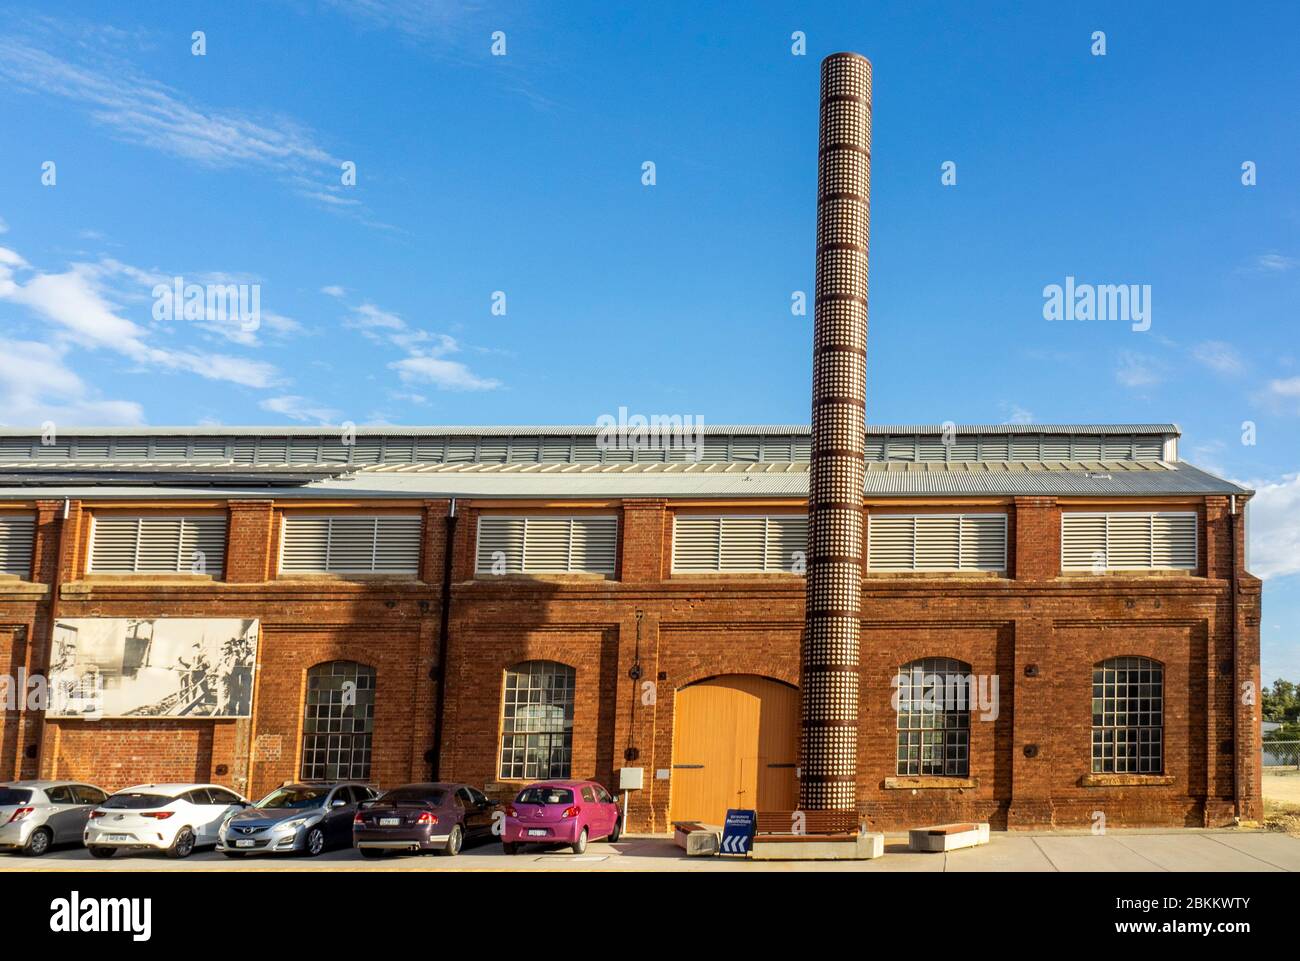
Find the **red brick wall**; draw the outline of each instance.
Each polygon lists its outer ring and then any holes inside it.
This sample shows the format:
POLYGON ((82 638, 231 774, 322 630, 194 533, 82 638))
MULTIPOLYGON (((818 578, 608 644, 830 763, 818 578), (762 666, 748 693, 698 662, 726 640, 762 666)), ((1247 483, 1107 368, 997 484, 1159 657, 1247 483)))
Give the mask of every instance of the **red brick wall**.
MULTIPOLYGON (((865 582, 859 801, 867 820, 882 829, 977 816, 1001 826, 1088 825, 1101 810, 1110 825, 1221 823, 1231 818, 1234 775, 1247 818, 1259 814, 1258 710, 1235 696, 1233 674, 1259 684, 1259 581, 1243 575, 1236 613, 1242 642, 1233 654, 1227 501, 1207 499, 1202 540, 1205 576, 1059 576, 1059 504, 1030 497, 995 509, 1009 509, 1010 572, 1004 577, 869 577, 865 582), (895 772, 891 679, 901 663, 925 656, 956 658, 1000 679, 997 720, 971 722, 971 786, 957 790, 887 787, 895 772), (1090 675, 1093 662, 1119 653, 1150 656, 1166 663, 1166 783, 1086 788, 1080 780, 1090 771, 1090 675)), ((420 579, 272 579, 279 510, 265 500, 230 505, 231 527, 225 580, 83 578, 86 520, 76 501, 64 526, 61 502, 42 502, 37 568, 46 585, 62 567, 57 616, 258 617, 263 622, 253 719, 246 721, 49 721, 15 710, 0 718, 0 776, 76 775, 112 788, 150 779, 213 779, 255 796, 298 773, 305 676, 312 664, 348 658, 376 667, 378 691, 372 780, 384 786, 427 777, 433 727, 446 502, 414 504, 426 521, 420 579)), ((798 576, 670 577, 672 512, 661 500, 643 499, 622 504, 620 580, 585 577, 474 579, 473 564, 477 508, 462 503, 455 545, 442 773, 504 796, 516 787, 498 780, 502 672, 519 661, 544 658, 573 666, 577 674, 573 774, 612 783, 629 749, 645 772, 645 788, 631 798, 631 829, 666 830, 672 783, 655 775, 672 767, 674 691, 719 673, 752 673, 797 684, 805 584, 798 576)), ((0 584, 0 663, 11 674, 26 663, 42 669, 48 656, 50 599, 43 585, 0 584)))

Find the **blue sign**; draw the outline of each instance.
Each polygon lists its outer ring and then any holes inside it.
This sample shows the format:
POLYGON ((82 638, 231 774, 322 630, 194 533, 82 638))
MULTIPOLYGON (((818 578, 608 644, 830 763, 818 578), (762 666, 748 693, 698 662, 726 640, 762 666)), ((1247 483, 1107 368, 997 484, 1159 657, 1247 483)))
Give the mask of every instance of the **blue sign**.
POLYGON ((752 810, 743 810, 729 809, 726 814, 723 830, 720 851, 724 854, 748 854, 756 831, 756 812, 752 810))

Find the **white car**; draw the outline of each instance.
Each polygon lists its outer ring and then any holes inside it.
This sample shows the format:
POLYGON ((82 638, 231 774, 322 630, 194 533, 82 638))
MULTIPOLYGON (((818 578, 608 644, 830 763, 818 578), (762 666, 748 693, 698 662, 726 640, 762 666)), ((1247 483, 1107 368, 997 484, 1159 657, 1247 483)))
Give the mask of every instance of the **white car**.
POLYGON ((92 812, 86 825, 83 841, 93 857, 110 858, 118 848, 164 850, 170 858, 187 858, 197 846, 216 845, 221 826, 228 816, 247 808, 249 801, 225 787, 213 784, 169 783, 139 785, 116 792, 92 812))

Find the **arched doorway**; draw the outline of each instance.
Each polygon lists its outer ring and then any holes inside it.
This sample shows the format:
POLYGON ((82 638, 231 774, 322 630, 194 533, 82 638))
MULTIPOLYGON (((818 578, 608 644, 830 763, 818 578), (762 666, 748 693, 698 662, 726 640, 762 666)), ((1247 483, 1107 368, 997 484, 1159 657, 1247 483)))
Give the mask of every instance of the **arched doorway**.
POLYGON ((755 675, 721 675, 679 689, 675 695, 670 820, 695 820, 721 825, 728 807, 762 810, 793 810, 797 805, 796 767, 799 723, 799 691, 794 686, 755 675))

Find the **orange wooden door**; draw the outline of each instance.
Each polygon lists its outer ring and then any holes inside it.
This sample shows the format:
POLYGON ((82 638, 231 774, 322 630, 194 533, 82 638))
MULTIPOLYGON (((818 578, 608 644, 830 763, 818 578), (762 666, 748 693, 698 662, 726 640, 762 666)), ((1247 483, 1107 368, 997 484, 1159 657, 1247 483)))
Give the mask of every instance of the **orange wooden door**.
POLYGON ((798 740, 798 690, 788 684, 752 675, 726 675, 693 684, 677 692, 675 699, 673 762, 670 803, 670 820, 695 820, 721 825, 728 807, 760 810, 792 810, 798 801, 795 768, 798 740))

